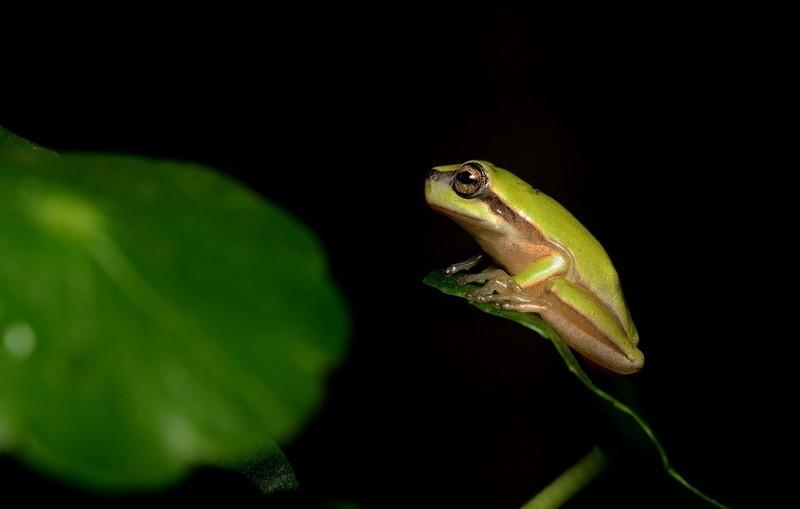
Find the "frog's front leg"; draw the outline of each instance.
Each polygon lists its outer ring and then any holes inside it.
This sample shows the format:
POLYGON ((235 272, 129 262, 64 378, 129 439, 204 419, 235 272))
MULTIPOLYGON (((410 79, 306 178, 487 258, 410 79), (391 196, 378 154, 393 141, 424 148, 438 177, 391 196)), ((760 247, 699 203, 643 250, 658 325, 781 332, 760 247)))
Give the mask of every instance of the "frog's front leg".
POLYGON ((449 266, 444 270, 444 274, 448 276, 454 275, 459 272, 467 271, 473 268, 480 263, 483 258, 483 254, 478 254, 464 261, 455 263, 449 266))
MULTIPOLYGON (((458 276, 457 280, 460 284, 481 283, 485 283, 482 287, 471 292, 468 297, 476 300, 480 300, 482 296, 488 296, 496 292, 504 294, 511 292, 521 292, 522 290, 519 286, 507 272, 493 265, 482 271, 472 274, 465 274, 458 276)), ((464 261, 455 263, 447 267, 444 271, 445 275, 451 276, 457 273, 467 271, 473 268, 482 261, 483 255, 479 254, 464 261)))
POLYGON ((471 300, 482 302, 494 303, 497 307, 514 310, 522 312, 540 312, 546 309, 546 304, 535 296, 527 292, 509 275, 506 272, 499 269, 490 271, 498 276, 488 280, 482 287, 468 293, 465 297, 471 300))
POLYGON ((485 302, 518 301, 526 299, 522 288, 505 270, 494 268, 479 273, 460 277, 458 281, 465 284, 475 282, 481 282, 485 283, 480 287, 470 292, 465 296, 469 299, 485 302))
POLYGON ((467 294, 467 298, 481 302, 491 302, 502 308, 521 312, 538 313, 545 311, 549 308, 549 304, 534 293, 524 290, 528 288, 532 288, 566 271, 567 263, 563 256, 556 254, 542 258, 533 263, 524 271, 513 276, 500 269, 492 269, 477 274, 464 277, 465 280, 478 281, 487 281, 482 287, 467 294))
MULTIPOLYGON (((490 301, 515 299, 511 296, 518 296, 517 299, 521 299, 522 289, 506 271, 495 266, 491 266, 483 271, 471 274, 465 274, 458 276, 457 280, 460 284, 485 283, 480 287, 466 294, 466 298, 485 302, 490 301)), ((483 259, 483 255, 477 255, 462 262, 454 263, 444 270, 445 275, 451 275, 471 269, 483 259)))

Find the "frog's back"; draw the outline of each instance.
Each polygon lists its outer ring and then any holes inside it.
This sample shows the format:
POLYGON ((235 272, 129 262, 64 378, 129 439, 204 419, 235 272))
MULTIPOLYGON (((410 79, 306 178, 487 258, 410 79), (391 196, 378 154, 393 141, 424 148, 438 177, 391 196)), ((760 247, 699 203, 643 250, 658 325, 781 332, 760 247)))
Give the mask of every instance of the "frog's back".
POLYGON ((557 201, 531 186, 508 171, 495 167, 494 169, 505 174, 503 178, 497 180, 495 188, 500 198, 512 203, 523 204, 517 211, 523 220, 533 225, 547 239, 553 242, 562 251, 571 258, 573 271, 568 277, 585 287, 598 297, 616 316, 629 334, 635 334, 624 300, 617 273, 607 253, 598 240, 565 208, 557 201))

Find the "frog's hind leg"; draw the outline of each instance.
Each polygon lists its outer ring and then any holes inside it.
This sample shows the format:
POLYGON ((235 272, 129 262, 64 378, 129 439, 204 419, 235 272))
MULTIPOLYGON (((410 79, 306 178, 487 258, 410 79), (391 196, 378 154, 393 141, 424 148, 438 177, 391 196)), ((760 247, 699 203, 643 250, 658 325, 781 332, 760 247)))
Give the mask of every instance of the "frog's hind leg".
POLYGON ((542 297, 551 303, 551 308, 542 313, 542 317, 554 328, 568 345, 595 363, 622 374, 637 372, 642 367, 644 360, 643 354, 636 346, 634 340, 628 336, 620 320, 611 312, 592 294, 588 292, 581 286, 565 280, 561 279, 551 281, 542 297))
POLYGON ((491 281, 482 287, 481 290, 486 289, 493 293, 473 295, 467 295, 468 298, 481 302, 485 302, 494 303, 498 308, 526 313, 541 313, 549 309, 549 303, 537 295, 525 291, 512 279, 506 280, 495 280, 491 281))

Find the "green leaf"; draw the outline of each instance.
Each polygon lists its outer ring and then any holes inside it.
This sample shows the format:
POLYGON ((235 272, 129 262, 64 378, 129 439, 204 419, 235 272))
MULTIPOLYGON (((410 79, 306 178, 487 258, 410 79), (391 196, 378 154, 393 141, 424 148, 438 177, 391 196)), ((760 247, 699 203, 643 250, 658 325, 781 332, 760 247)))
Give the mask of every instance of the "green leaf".
MULTIPOLYGON (((683 478, 671 465, 670 461, 663 447, 646 421, 629 406, 596 385, 585 372, 572 352, 554 330, 537 314, 523 313, 501 309, 491 304, 468 301, 473 305, 487 313, 514 321, 550 340, 562 358, 570 372, 597 397, 617 426, 623 430, 626 439, 635 445, 634 450, 654 456, 660 464, 664 472, 696 497, 712 506, 722 508, 727 507, 700 491, 683 478)), ((443 271, 433 271, 424 278, 425 283, 447 294, 464 298, 469 291, 474 289, 476 285, 463 285, 458 283, 458 278, 445 276, 443 271)))
MULTIPOLYGON (((327 274, 321 247, 309 231, 290 216, 230 179, 197 165, 130 157, 94 155, 36 156, 33 150, 6 151, 0 149, 0 451, 10 451, 34 467, 91 489, 110 491, 163 487, 197 464, 233 465, 260 451, 277 450, 273 443, 291 438, 321 399, 324 377, 343 352, 347 328, 345 308, 327 274)), ((0 128, 1 143, 27 148, 0 128)))
POLYGON ((0 126, 0 153, 3 153, 20 150, 32 151, 54 155, 55 153, 44 148, 16 135, 0 126))
POLYGON ((238 472, 248 479, 264 494, 296 490, 300 487, 290 463, 278 445, 274 443, 272 446, 256 454, 250 455, 243 460, 231 465, 230 468, 238 472))

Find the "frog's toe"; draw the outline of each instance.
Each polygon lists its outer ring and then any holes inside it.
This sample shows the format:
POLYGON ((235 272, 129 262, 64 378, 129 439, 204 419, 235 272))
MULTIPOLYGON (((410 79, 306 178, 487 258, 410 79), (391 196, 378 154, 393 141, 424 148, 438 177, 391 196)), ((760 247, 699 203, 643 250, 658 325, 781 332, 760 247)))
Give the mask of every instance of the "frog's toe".
POLYGON ((444 271, 445 275, 451 276, 459 272, 467 271, 471 269, 480 263, 484 256, 480 254, 472 257, 462 262, 458 262, 451 265, 447 267, 444 271))
POLYGON ((525 313, 540 313, 547 310, 549 306, 547 304, 538 302, 507 302, 499 303, 500 309, 515 311, 525 313))
POLYGON ((487 285, 497 280, 507 279, 509 277, 507 273, 501 269, 491 269, 479 273, 459 275, 456 280, 461 284, 482 283, 488 282, 487 285))
POLYGON ((486 293, 479 290, 475 290, 470 292, 466 294, 466 299, 479 302, 486 302, 490 300, 491 295, 486 293))

